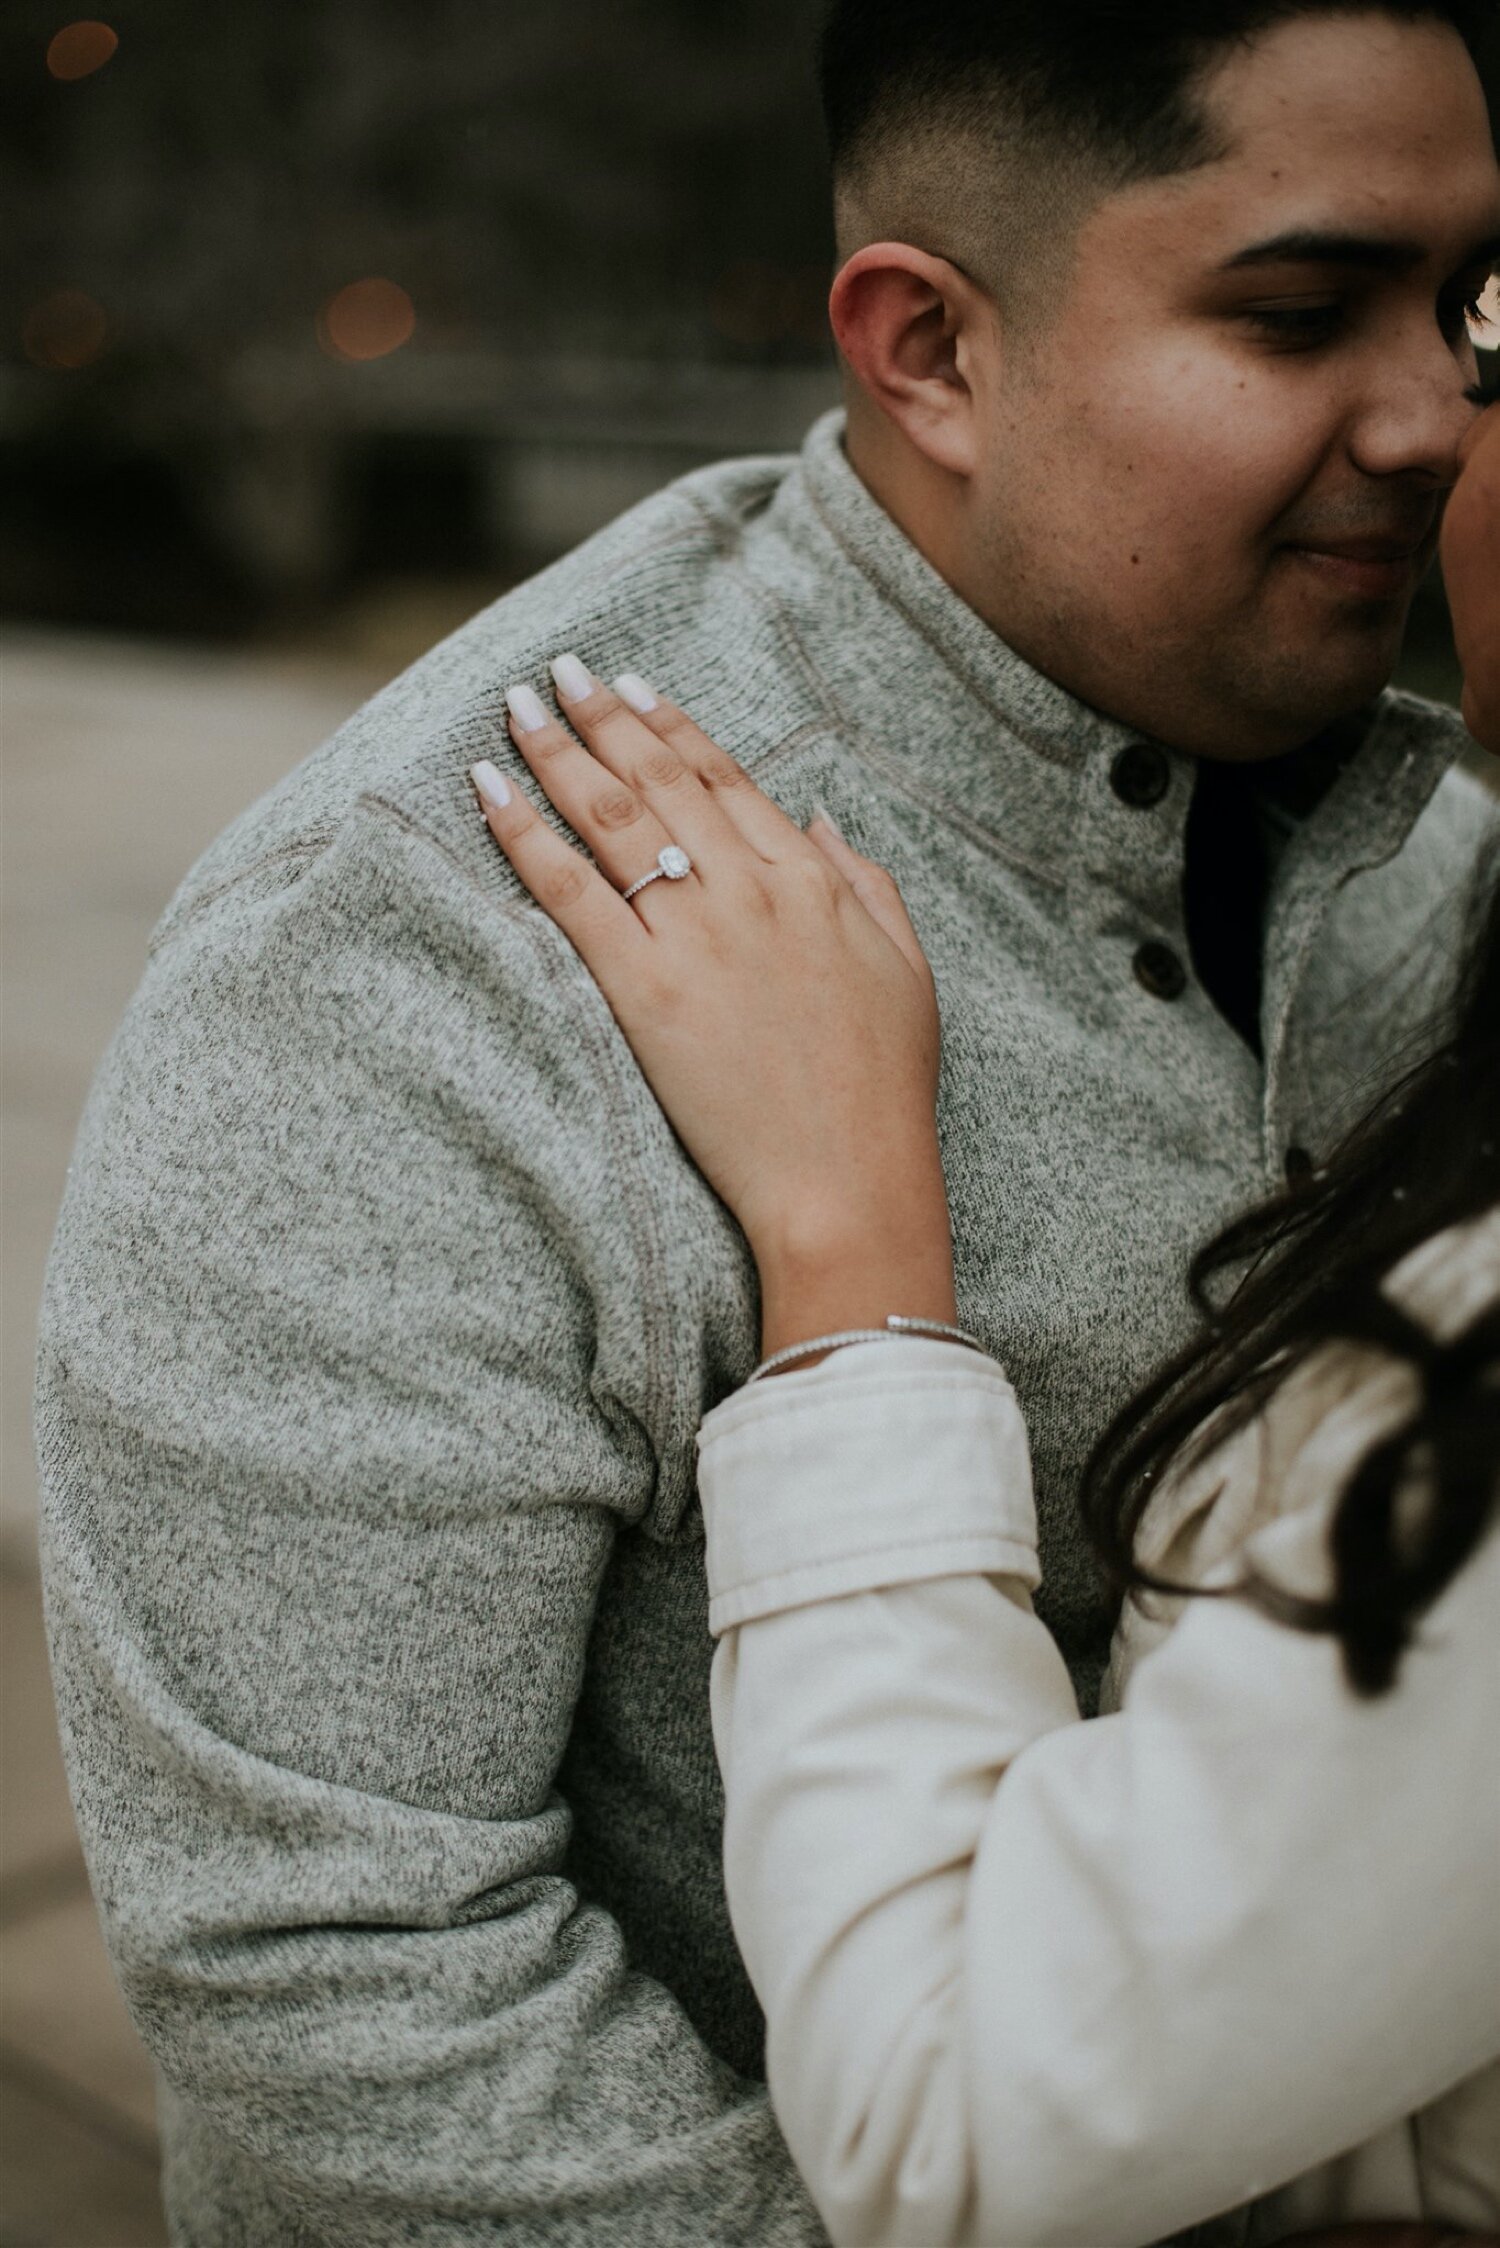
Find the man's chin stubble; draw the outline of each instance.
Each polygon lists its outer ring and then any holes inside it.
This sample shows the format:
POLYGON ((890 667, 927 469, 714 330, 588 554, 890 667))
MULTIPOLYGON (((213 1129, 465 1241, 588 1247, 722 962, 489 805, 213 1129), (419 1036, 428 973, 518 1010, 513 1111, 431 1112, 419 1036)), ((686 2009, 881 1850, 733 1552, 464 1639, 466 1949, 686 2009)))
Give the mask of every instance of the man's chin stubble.
POLYGON ((1244 714, 1247 735, 1263 746, 1240 753, 1266 757, 1286 754, 1375 701, 1389 684, 1400 655, 1401 633, 1391 634, 1387 617, 1377 645, 1368 650, 1363 661, 1352 661, 1335 669, 1320 666, 1309 651, 1288 655, 1286 664, 1260 670, 1254 678, 1238 680, 1232 693, 1226 696, 1226 707, 1238 707, 1244 714))

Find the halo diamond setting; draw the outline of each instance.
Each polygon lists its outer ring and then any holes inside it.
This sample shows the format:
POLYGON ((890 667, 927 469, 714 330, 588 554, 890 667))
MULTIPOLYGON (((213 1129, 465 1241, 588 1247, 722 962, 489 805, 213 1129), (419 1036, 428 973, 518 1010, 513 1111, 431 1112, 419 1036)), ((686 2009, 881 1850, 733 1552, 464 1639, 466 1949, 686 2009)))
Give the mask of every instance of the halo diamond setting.
POLYGON ((677 844, 669 844, 659 851, 655 867, 629 886, 622 894, 627 903, 648 885, 664 878, 674 881, 682 880, 693 871, 693 864, 687 852, 677 844))

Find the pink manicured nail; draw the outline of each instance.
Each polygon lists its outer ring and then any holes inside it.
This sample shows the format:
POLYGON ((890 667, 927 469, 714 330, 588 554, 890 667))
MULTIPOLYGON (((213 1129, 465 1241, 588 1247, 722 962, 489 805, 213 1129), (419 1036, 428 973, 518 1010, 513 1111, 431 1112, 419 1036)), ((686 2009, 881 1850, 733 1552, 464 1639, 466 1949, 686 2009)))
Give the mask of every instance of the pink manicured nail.
POLYGON ((559 693, 566 701, 585 700, 595 692, 596 683, 586 667, 575 654, 568 653, 558 657, 549 666, 559 693))
POLYGON ((538 731, 549 723, 548 712, 532 686, 522 683, 514 685, 507 690, 506 699, 508 710, 522 732, 538 731))
POLYGON ((503 808, 510 802, 512 793, 509 785, 490 761, 482 760, 470 767, 470 777, 483 802, 493 809, 503 808))
POLYGON ((847 840, 831 815, 821 803, 814 806, 813 818, 827 826, 838 840, 843 842, 847 840))
POLYGON ((658 697, 642 678, 632 673, 625 673, 613 682, 615 693, 633 710, 642 715, 649 714, 658 708, 658 697))

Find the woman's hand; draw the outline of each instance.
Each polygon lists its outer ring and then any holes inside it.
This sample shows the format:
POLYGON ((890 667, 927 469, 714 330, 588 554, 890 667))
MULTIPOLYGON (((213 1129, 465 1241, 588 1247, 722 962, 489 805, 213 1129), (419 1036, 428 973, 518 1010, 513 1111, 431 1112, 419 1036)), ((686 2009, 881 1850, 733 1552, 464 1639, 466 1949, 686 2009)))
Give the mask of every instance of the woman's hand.
POLYGON ((529 686, 509 692, 511 736, 539 785, 593 855, 593 861, 559 837, 524 796, 486 763, 472 771, 491 832, 533 897, 564 931, 594 976, 654 1092, 695 1162, 741 1224, 763 1270, 838 1259, 877 1230, 886 1240, 951 1249, 935 1118, 940 1036, 934 980, 892 877, 848 847, 824 819, 803 832, 686 716, 629 675, 611 693, 572 656, 552 665, 568 727, 556 721, 529 686), (693 869, 684 879, 656 879, 627 904, 621 892, 652 870, 666 845, 686 850, 693 869))

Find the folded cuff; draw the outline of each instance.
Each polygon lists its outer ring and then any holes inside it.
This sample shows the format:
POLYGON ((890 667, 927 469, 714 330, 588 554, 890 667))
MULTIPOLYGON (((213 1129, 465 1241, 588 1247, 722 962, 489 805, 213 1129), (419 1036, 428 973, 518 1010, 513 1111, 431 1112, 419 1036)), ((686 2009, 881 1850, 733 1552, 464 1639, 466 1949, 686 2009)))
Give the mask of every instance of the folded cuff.
POLYGON ((1039 1582, 1035 1513, 1025 1424, 1009 1381, 996 1363, 952 1344, 913 1338, 846 1347, 810 1370, 777 1376, 738 1391, 706 1417, 698 1434, 700 1487, 706 1527, 711 1629, 716 1635, 752 1618, 826 1598, 957 1573, 1004 1574, 1033 1587, 1039 1582))

